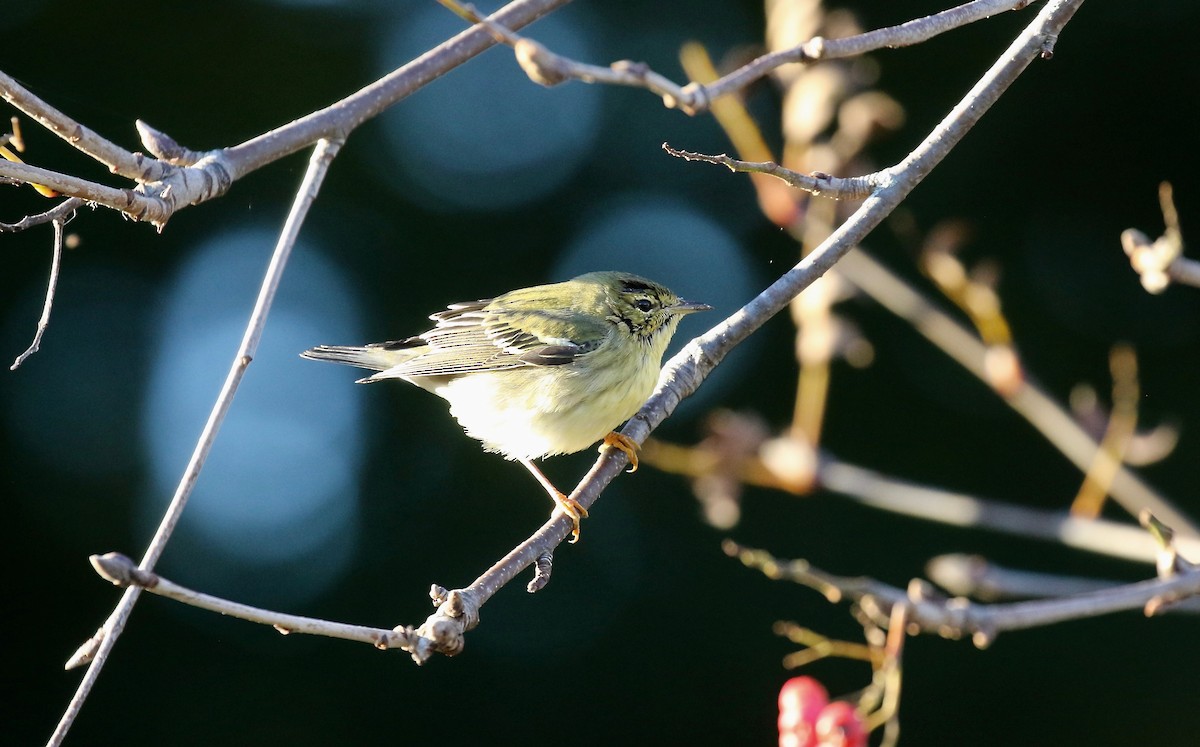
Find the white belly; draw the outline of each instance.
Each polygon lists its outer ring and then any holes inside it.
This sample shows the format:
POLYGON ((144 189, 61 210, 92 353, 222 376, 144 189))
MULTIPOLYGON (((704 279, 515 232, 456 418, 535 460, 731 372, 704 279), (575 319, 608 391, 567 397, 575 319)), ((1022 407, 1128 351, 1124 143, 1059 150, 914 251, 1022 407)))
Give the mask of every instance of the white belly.
POLYGON ((498 452, 511 459, 524 458, 531 459, 580 451, 595 443, 634 414, 648 398, 657 380, 662 352, 651 348, 639 351, 646 356, 633 375, 619 375, 603 359, 604 351, 596 351, 585 372, 572 364, 469 374, 454 379, 433 390, 449 401, 451 413, 472 437, 481 440, 487 450, 498 452))

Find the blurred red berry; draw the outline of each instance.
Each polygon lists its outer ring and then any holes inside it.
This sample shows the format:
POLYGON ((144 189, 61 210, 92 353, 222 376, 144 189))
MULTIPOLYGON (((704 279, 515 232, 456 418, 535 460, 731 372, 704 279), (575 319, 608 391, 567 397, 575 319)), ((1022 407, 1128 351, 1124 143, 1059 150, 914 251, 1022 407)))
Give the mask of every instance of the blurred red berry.
POLYGON ((790 678, 781 688, 778 701, 779 709, 778 725, 779 735, 779 747, 817 747, 818 743, 815 727, 819 715, 828 703, 828 692, 815 678, 805 676, 790 678))
POLYGON ((861 716, 855 709, 853 705, 845 701, 834 701, 824 707, 816 720, 815 733, 820 747, 866 747, 868 738, 868 732, 861 716))

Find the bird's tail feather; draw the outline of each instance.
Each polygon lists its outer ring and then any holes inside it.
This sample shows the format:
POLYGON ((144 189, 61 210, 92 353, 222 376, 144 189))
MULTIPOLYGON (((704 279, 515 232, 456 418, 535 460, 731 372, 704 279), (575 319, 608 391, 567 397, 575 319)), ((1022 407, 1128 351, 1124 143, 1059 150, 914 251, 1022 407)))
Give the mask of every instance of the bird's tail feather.
POLYGON ((412 356, 398 350, 395 343, 386 343, 363 346, 341 346, 321 345, 302 352, 300 356, 308 359, 340 363, 381 372, 395 366, 412 356))

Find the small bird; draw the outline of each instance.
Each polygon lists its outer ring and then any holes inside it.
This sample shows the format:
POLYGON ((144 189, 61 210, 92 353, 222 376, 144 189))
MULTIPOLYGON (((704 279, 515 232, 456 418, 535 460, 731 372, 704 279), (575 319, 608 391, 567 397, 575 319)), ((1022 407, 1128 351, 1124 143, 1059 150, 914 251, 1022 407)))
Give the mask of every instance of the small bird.
POLYGON ((573 520, 572 542, 578 541, 580 520, 588 511, 554 487, 532 460, 581 451, 599 440, 628 454, 632 472, 637 466, 636 443, 613 430, 641 408, 656 384, 664 352, 683 315, 712 308, 705 304, 686 301, 656 282, 626 272, 602 271, 584 274, 564 282, 514 290, 494 298, 454 304, 430 317, 437 325, 416 337, 355 347, 321 345, 301 353, 304 358, 342 363, 378 371, 358 384, 400 378, 447 399, 451 413, 470 436, 481 441, 485 449, 522 463, 542 485, 558 508, 573 520))

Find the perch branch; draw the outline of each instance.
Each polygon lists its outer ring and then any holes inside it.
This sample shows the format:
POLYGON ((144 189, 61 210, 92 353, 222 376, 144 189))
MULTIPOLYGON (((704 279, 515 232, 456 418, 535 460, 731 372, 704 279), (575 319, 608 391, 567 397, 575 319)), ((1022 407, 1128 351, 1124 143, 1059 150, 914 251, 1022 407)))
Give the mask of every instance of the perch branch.
MULTIPOLYGON (((640 444, 687 397, 693 393, 725 355, 787 305, 796 296, 840 260, 904 200, 910 191, 944 158, 1035 58, 1049 56, 1051 45, 1083 0, 1051 0, 960 102, 908 157, 890 171, 887 180, 861 204, 854 214, 807 257, 735 313, 689 343, 663 367, 657 387, 645 405, 623 428, 622 433, 640 444)), ((570 521, 565 515, 552 518, 538 531, 461 592, 458 606, 442 605, 422 628, 433 626, 446 635, 445 642, 427 647, 430 652, 444 646, 448 653, 457 653, 462 647, 462 635, 478 621, 478 608, 497 590, 563 541, 569 532, 570 521)), ((602 491, 624 468, 628 457, 618 450, 606 450, 569 496, 585 508, 590 508, 602 491)), ((423 661, 414 651, 414 660, 423 661)))

